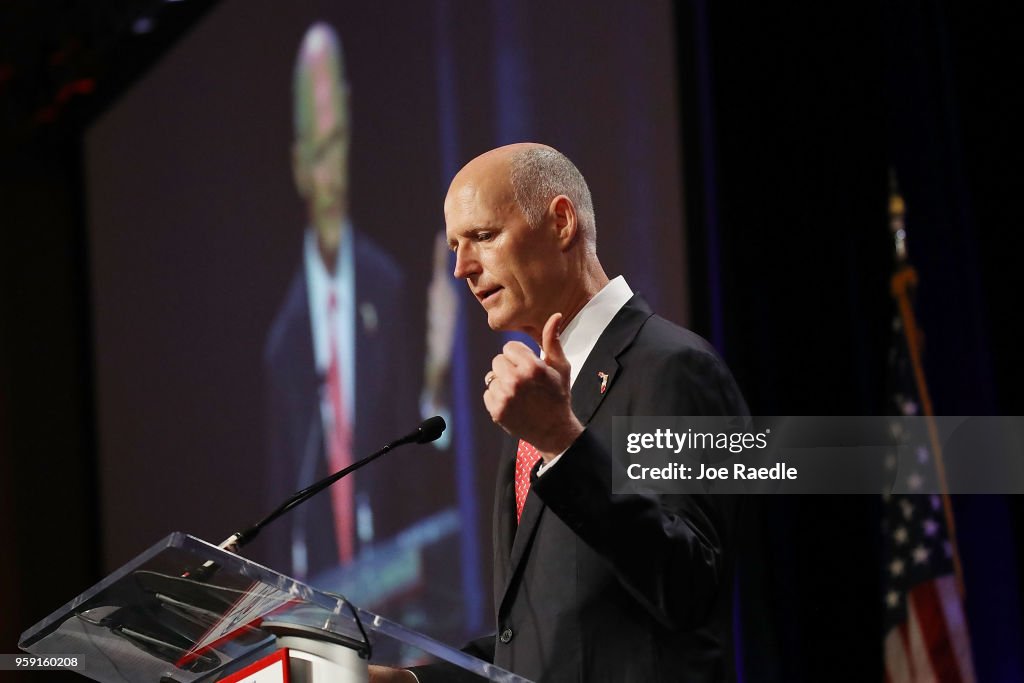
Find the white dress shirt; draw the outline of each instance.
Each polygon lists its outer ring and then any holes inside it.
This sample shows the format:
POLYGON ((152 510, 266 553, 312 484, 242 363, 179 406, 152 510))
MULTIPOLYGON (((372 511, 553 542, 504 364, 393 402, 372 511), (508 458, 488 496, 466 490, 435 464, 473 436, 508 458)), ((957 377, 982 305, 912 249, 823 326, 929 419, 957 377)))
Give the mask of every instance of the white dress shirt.
MULTIPOLYGON (((355 299, 355 279, 351 225, 346 223, 342 228, 337 260, 333 274, 328 271, 320 254, 315 229, 307 229, 304 242, 304 264, 309 300, 310 319, 316 369, 319 377, 326 377, 331 357, 330 341, 333 335, 339 360, 346 416, 350 425, 355 425, 355 396, 356 378, 355 345, 356 312, 355 299), (329 324, 329 298, 333 294, 336 302, 335 329, 331 330, 329 324)), ((329 426, 329 410, 325 417, 325 427, 329 426)))
MULTIPOLYGON (((619 310, 634 294, 622 275, 618 276, 607 283, 564 328, 559 336, 562 347, 570 366, 570 387, 574 384, 579 373, 597 342, 619 310)), ((549 462, 541 465, 538 471, 538 476, 554 465, 562 455, 560 454, 549 462)))

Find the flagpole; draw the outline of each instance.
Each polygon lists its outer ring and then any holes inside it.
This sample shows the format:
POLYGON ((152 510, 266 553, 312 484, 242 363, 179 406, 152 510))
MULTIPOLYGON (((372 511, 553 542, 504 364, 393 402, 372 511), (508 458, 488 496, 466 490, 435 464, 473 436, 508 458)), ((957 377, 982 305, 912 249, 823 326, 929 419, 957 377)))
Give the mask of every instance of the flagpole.
POLYGON ((896 299, 912 366, 915 382, 925 418, 932 451, 934 455, 945 519, 950 540, 952 560, 957 588, 961 599, 965 599, 965 590, 951 499, 949 493, 943 456, 932 405, 921 360, 921 341, 910 298, 911 292, 918 282, 917 271, 907 262, 906 235, 904 222, 905 206, 897 187, 894 172, 890 171, 890 198, 889 205, 890 227, 894 238, 896 269, 891 279, 891 294, 896 299))

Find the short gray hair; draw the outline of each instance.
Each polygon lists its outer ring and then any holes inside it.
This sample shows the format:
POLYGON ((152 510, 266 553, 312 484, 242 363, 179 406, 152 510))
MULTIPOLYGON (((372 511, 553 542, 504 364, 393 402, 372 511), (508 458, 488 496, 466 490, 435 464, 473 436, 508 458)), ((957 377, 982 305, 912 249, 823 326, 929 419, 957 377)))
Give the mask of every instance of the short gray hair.
POLYGON ((571 200, 576 210, 578 223, 586 251, 592 255, 596 253, 596 222, 591 193, 585 179, 579 170, 566 156, 551 148, 537 147, 516 152, 510 158, 510 179, 515 201, 531 228, 539 226, 551 200, 558 195, 565 195, 571 200))

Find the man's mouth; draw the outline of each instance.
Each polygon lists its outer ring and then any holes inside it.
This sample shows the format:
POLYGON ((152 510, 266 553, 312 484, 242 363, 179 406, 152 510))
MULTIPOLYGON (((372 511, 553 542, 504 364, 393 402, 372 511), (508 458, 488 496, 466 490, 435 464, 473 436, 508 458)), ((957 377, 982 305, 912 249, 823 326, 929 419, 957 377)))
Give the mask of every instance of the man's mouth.
POLYGON ((485 303, 502 289, 502 287, 498 286, 496 287, 490 288, 482 290, 476 292, 476 296, 481 304, 485 303))

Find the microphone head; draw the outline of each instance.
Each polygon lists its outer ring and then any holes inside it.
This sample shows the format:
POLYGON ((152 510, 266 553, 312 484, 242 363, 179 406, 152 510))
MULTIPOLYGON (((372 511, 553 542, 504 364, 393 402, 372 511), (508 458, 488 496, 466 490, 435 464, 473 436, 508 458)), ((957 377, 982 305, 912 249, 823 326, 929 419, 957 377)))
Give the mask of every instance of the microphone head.
POLYGON ((440 416, 434 416, 422 422, 417 431, 416 442, 422 444, 432 442, 439 438, 446 428, 446 421, 440 416))

